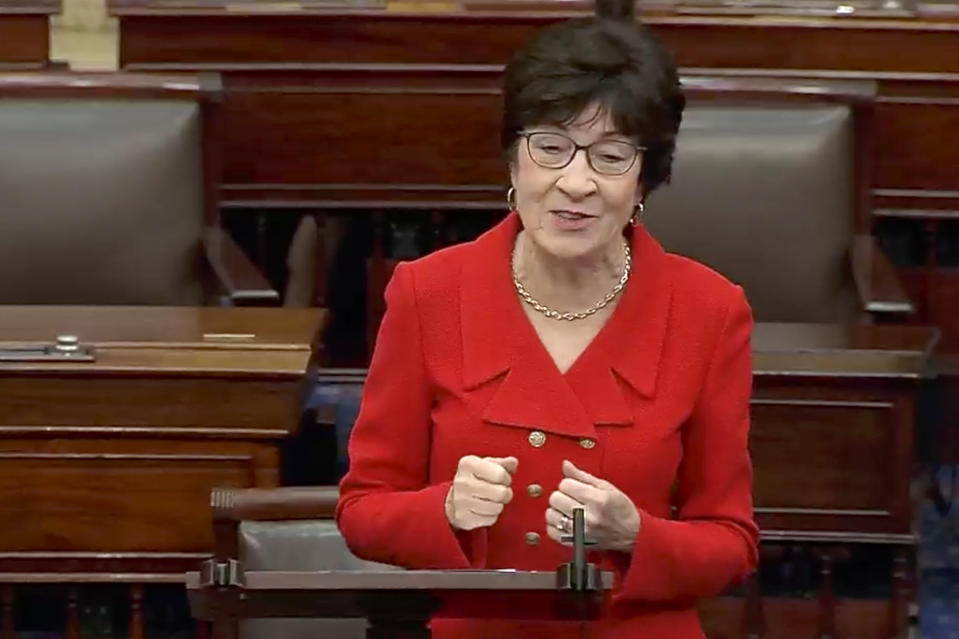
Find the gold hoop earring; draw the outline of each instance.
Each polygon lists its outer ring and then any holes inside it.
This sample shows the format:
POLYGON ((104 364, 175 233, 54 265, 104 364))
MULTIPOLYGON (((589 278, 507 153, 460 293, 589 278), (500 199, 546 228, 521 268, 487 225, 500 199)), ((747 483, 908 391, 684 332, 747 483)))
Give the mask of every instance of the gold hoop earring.
POLYGON ((643 221, 645 209, 645 203, 641 200, 636 203, 634 210, 634 214, 630 219, 630 223, 635 227, 640 225, 643 221))
POLYGON ((506 193, 506 200, 510 210, 516 210, 515 195, 515 188, 511 186, 508 189, 506 193))

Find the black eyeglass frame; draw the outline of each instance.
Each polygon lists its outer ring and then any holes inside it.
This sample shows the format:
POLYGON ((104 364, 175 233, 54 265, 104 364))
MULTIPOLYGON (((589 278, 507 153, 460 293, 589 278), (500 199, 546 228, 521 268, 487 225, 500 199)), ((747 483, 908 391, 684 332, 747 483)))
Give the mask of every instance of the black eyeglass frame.
POLYGON ((587 145, 581 145, 567 135, 559 132, 549 131, 519 131, 518 136, 525 138, 527 153, 531 161, 543 168, 560 170, 567 167, 573 160, 578 152, 583 149, 586 153, 587 163, 592 170, 599 174, 612 177, 624 175, 631 170, 639 156, 649 149, 645 146, 634 144, 621 140, 599 140, 587 145), (596 145, 612 141, 621 144, 632 146, 635 152, 629 165, 622 172, 612 173, 600 170, 595 167, 589 150, 596 145), (569 141, 573 146, 573 151, 564 164, 553 166, 548 166, 541 163, 534 158, 530 145, 530 138, 535 135, 553 135, 561 137, 569 141))

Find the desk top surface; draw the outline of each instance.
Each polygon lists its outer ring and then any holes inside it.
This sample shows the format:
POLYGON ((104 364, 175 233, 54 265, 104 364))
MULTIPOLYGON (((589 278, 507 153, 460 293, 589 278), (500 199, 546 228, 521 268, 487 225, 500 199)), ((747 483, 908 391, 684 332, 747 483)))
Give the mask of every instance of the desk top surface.
POLYGON ((61 9, 61 0, 0 0, 0 15, 11 14, 36 14, 47 15, 60 13, 61 9))
POLYGON ((55 343, 59 336, 76 336, 80 346, 94 348, 96 361, 0 361, 0 371, 83 373, 132 373, 150 371, 166 373, 193 373, 302 375, 311 359, 326 313, 322 309, 174 307, 0 306, 0 349, 31 348, 55 343))
POLYGON ((99 344, 140 343, 166 343, 209 344, 226 342, 254 347, 308 347, 313 342, 319 324, 325 316, 325 311, 317 308, 299 309, 277 308, 192 307, 138 306, 133 307, 91 306, 0 306, 0 342, 50 340, 62 334, 76 334, 82 342, 99 344))
MULTIPOLYGON (((550 571, 522 571, 507 569, 503 570, 440 570, 338 571, 247 571, 243 573, 243 588, 250 590, 277 591, 290 590, 336 591, 341 590, 486 590, 557 591, 557 574, 550 571)), ((186 575, 187 588, 193 590, 209 587, 203 584, 201 573, 191 572, 186 575)), ((604 588, 608 589, 613 587, 613 573, 602 571, 601 576, 604 588)))
MULTIPOLYGON (((400 16, 406 14, 419 14, 437 17, 479 15, 550 16, 554 19, 593 14, 593 2, 580 0, 107 0, 112 15, 296 15, 346 13, 361 13, 400 16)), ((768 0, 763 2, 703 0, 647 0, 637 3, 638 12, 647 22, 665 19, 674 19, 698 21, 743 19, 769 21, 784 21, 843 27, 864 24, 889 27, 927 21, 942 21, 959 16, 959 5, 952 0, 938 0, 886 6, 878 0, 852 0, 843 3, 826 0, 768 0), (841 11, 836 8, 841 4, 847 7, 841 11)))
POLYGON ((826 352, 855 350, 888 352, 927 353, 934 345, 937 334, 936 329, 922 326, 792 323, 757 322, 754 328, 752 342, 754 353, 769 353, 802 350, 826 352))
POLYGON ((892 325, 865 325, 756 323, 752 338, 754 375, 774 375, 846 377, 918 378, 930 373, 934 351, 939 337, 938 329, 929 327, 892 325))
POLYGON ((282 572, 262 571, 244 572, 242 586, 225 589, 203 584, 199 573, 187 573, 186 581, 193 614, 199 618, 211 618, 219 609, 236 618, 293 617, 368 617, 372 615, 388 620, 392 610, 406 620, 433 617, 474 618, 527 619, 597 619, 601 614, 603 603, 610 601, 613 573, 601 572, 603 590, 578 592, 557 589, 557 573, 548 571, 442 570, 377 572, 355 571, 303 572, 282 572), (384 601, 389 601, 389 608, 382 607, 384 601))
MULTIPOLYGON (((0 306, 0 349, 53 344, 59 336, 71 335, 96 351, 96 362, 0 362, 0 371, 116 372, 153 371, 192 373, 199 372, 304 374, 327 314, 321 309, 241 308, 0 306)), ((939 332, 934 328, 892 325, 876 326, 774 323, 757 323, 752 338, 754 374, 761 376, 789 375, 800 376, 918 378, 928 373, 939 332)))

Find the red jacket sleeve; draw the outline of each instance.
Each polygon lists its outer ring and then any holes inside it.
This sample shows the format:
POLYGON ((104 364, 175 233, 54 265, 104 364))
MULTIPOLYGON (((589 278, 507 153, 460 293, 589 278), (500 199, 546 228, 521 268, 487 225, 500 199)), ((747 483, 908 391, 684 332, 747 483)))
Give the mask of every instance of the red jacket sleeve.
POLYGON ((727 309, 723 327, 710 362, 700 397, 683 430, 683 456, 677 479, 678 517, 674 520, 657 517, 641 511, 641 526, 632 555, 622 557, 627 566, 619 597, 658 601, 691 599, 715 595, 732 583, 753 571, 757 563, 758 529, 752 517, 752 468, 748 450, 749 402, 751 391, 751 349, 752 315, 742 291, 738 288, 738 294, 727 309))
POLYGON ((351 550, 361 558, 418 569, 481 567, 485 562, 486 531, 458 533, 451 528, 445 514, 445 498, 453 479, 429 486, 430 431, 433 388, 425 365, 412 269, 402 262, 397 267, 386 291, 387 310, 382 321, 363 395, 360 412, 352 431, 349 446, 350 469, 341 482, 336 517, 339 528, 351 550))

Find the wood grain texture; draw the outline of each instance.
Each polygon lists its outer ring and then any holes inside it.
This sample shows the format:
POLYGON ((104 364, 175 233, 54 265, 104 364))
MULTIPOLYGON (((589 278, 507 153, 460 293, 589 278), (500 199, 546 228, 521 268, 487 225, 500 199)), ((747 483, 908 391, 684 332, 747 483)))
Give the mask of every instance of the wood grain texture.
POLYGON ((953 353, 959 352, 959 268, 951 267, 932 270, 928 275, 928 317, 930 321, 942 329, 942 351, 953 353))
POLYGON ((947 103, 911 103, 907 101, 880 103, 877 107, 877 146, 875 188, 892 188, 926 190, 956 190, 959 186, 959 145, 942 142, 952 139, 959 127, 959 84, 949 83, 955 101, 947 103))
POLYGON ((44 14, 33 15, 20 13, 10 13, 0 6, 0 69, 8 65, 10 69, 15 65, 20 68, 44 68, 49 62, 49 23, 48 16, 44 14))
POLYGON ((49 27, 50 16, 61 11, 61 0, 1 0, 0 5, 0 70, 22 70, 46 68, 49 64, 49 27))
POLYGON ((233 97, 225 107, 225 119, 230 132, 243 127, 250 131, 247 136, 228 135, 225 174, 228 183, 373 184, 410 184, 452 186, 459 184, 458 176, 475 185, 498 185, 506 183, 506 169, 498 150, 496 110, 499 98, 490 95, 366 94, 359 96, 330 94, 276 95, 253 93, 233 97), (401 114, 430 113, 430 118, 409 118, 401 114), (295 144, 274 144, 278 140, 295 140, 295 144), (282 121, 269 115, 273 113, 284 113, 282 121), (373 117, 355 117, 359 113, 377 114, 373 117))
POLYGON ((89 364, 0 363, 0 519, 19 522, 0 531, 0 572, 49 572, 112 575, 115 580, 156 582, 159 575, 180 572, 214 547, 209 496, 213 487, 276 487, 279 482, 279 443, 298 427, 307 374, 324 314, 314 309, 157 308, 101 307, 5 307, 0 310, 0 337, 5 345, 34 343, 73 328, 97 349, 98 361, 89 364))
MULTIPOLYGON (((804 639, 820 636, 816 634, 820 610, 819 602, 815 599, 791 598, 775 598, 763 599, 763 639, 804 639)), ((899 636, 905 636, 906 628, 904 623, 898 630, 902 635, 891 633, 887 623, 891 602, 880 600, 838 598, 835 603, 837 637, 855 637, 859 639, 888 639, 899 636)), ((704 601, 699 605, 700 615, 705 632, 712 639, 736 639, 749 637, 743 626, 745 599, 736 597, 722 597, 704 601)))
MULTIPOLYGON (((955 145, 938 144, 955 130, 959 58, 952 53, 959 23, 947 21, 784 18, 747 16, 735 17, 659 15, 651 12, 643 21, 659 34, 688 74, 706 69, 741 76, 753 73, 804 74, 808 77, 849 77, 879 81, 882 105, 878 112, 874 188, 954 190, 957 183, 955 145)), ((121 17, 121 65, 126 68, 175 69, 222 69, 228 76, 260 70, 262 77, 319 64, 405 64, 502 66, 541 27, 569 17, 588 14, 588 8, 549 2, 530 2, 514 11, 469 8, 459 12, 406 14, 388 11, 278 10, 257 14, 223 10, 222 3, 185 3, 178 9, 155 2, 112 2, 114 14, 121 17)), ((476 171, 459 174, 459 184, 486 185, 492 173, 481 161, 476 171)), ((242 185, 248 174, 235 164, 226 181, 242 185)), ((294 170, 290 177, 267 183, 301 183, 294 170)), ((285 104, 279 102, 271 112, 282 121, 285 104)), ((290 103, 291 114, 305 110, 296 99, 290 103)), ((277 173, 290 168, 290 156, 279 163, 277 173)), ((311 199, 325 203, 337 196, 326 194, 311 199)), ((283 202, 283 193, 272 192, 271 203, 283 202)), ((262 118, 246 120, 255 127, 265 125, 262 118)), ((495 123, 499 111, 494 107, 488 116, 495 123)), ((443 109, 437 110, 437 121, 444 121, 443 109)), ((346 100, 343 107, 353 109, 358 105, 346 100)), ((375 97, 369 111, 378 113, 375 97)))
POLYGON ((104 346, 212 348, 256 348, 306 351, 315 340, 325 318, 323 309, 288 309, 208 307, 2 306, 0 318, 0 343, 46 341, 62 334, 76 335, 85 343, 104 346))
POLYGON ((852 271, 862 306, 864 312, 913 315, 915 308, 901 284, 890 260, 882 251, 872 234, 861 233, 854 237, 850 253, 852 271))
POLYGON ((795 510, 859 511, 862 517, 888 517, 893 506, 889 501, 895 477, 877 474, 869 470, 878 464, 888 469, 894 461, 894 428, 891 405, 881 402, 820 402, 759 399, 752 403, 753 426, 750 437, 750 448, 755 460, 755 506, 764 513, 788 513, 795 510), (803 455, 796 457, 796 440, 803 441, 803 455), (796 492, 796 485, 804 486, 802 492, 796 492))
POLYGON ((34 14, 49 15, 61 12, 62 8, 62 0, 0 0, 0 13, 11 13, 34 14))
POLYGON ((217 489, 211 495, 214 520, 226 522, 313 519, 332 519, 338 499, 339 493, 337 486, 326 486, 322 487, 286 487, 275 489, 217 489))
POLYGON ((205 230, 203 242, 207 258, 221 285, 226 291, 233 305, 237 306, 252 305, 276 305, 280 303, 279 295, 256 267, 242 251, 225 229, 215 224, 205 230))
POLYGON ((914 397, 918 380, 888 379, 866 373, 829 379, 784 375, 755 377, 752 403, 750 445, 755 471, 756 517, 764 531, 794 531, 811 530, 870 534, 883 533, 910 536, 912 528, 909 491, 914 453, 915 408, 914 397))
POLYGON ((227 615, 237 618, 298 617, 351 618, 371 616, 384 625, 383 637, 407 637, 406 631, 417 621, 424 624, 433 616, 452 618, 489 618, 492 610, 496 619, 598 619, 611 598, 612 572, 601 572, 597 577, 603 584, 603 590, 577 592, 557 589, 557 577, 555 571, 441 570, 405 571, 292 572, 270 571, 246 571, 240 588, 216 588, 204 583, 204 573, 188 572, 186 582, 194 616, 215 621, 227 615), (398 623, 401 633, 386 632, 387 626, 398 623))
MULTIPOLYGON (((177 8, 143 1, 135 7, 111 1, 111 13, 121 19, 121 33, 130 35, 121 41, 121 65, 198 60, 211 61, 494 64, 505 64, 536 30, 561 20, 590 14, 586 11, 567 11, 565 3, 541 2, 541 10, 519 11, 404 12, 376 10, 338 10, 254 12, 229 11, 206 4, 202 11, 188 2, 177 8), (180 28, 182 48, 167 37, 180 28), (281 46, 281 34, 286 36, 287 47, 281 46), (203 32, 219 37, 203 39, 203 32)), ((881 71, 920 71, 942 73, 959 71, 959 63, 952 54, 957 24, 949 21, 826 19, 764 16, 756 17, 664 16, 644 15, 643 22, 655 30, 673 52, 681 66, 789 69, 841 69, 881 71), (781 47, 787 39, 804 46, 781 47), (915 51, 915 57, 898 55, 901 50, 915 51), (876 48, 877 41, 889 46, 876 48)))
POLYGON ((212 528, 206 491, 211 484, 241 486, 252 484, 252 455, 231 455, 211 450, 204 455, 178 456, 109 454, 111 456, 56 454, 42 457, 26 453, 0 453, 0 484, 4 497, 0 498, 0 510, 8 521, 18 521, 17 526, 6 527, 0 534, 0 549, 23 551, 201 551, 212 546, 212 528))
MULTIPOLYGON (((169 428, 215 429, 221 433, 249 431, 261 438, 267 432, 275 436, 287 433, 298 417, 302 381, 288 372, 289 381, 257 380, 255 371, 248 373, 246 382, 210 371, 181 369, 186 373, 176 380, 164 379, 142 366, 136 371, 124 371, 123 375, 93 377, 79 372, 74 375, 17 375, 13 372, 4 372, 2 390, 1 428, 84 427, 115 427, 119 436, 124 435, 122 429, 133 428, 159 436, 170 435, 169 428)), ((306 366, 304 360, 300 375, 306 366)))

